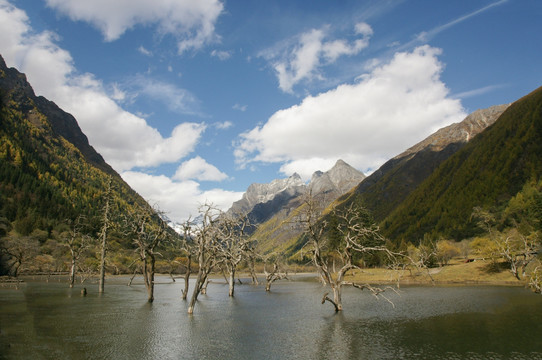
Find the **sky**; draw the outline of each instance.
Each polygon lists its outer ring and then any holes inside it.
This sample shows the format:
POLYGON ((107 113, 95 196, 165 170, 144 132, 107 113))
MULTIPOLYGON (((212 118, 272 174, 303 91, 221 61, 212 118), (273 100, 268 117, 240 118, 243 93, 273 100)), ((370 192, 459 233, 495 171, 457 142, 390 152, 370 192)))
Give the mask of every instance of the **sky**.
POLYGON ((0 0, 0 53, 8 65, 26 74, 37 95, 43 95, 74 116, 91 144, 132 188, 178 223, 197 213, 198 206, 209 202, 225 210, 244 193, 251 183, 265 183, 297 173, 307 182, 314 171, 330 169, 339 158, 368 175, 384 163, 442 127, 463 120, 466 115, 478 109, 514 101, 542 85, 542 1, 534 0, 318 0, 306 1, 278 0, 256 1, 226 0, 0 0))

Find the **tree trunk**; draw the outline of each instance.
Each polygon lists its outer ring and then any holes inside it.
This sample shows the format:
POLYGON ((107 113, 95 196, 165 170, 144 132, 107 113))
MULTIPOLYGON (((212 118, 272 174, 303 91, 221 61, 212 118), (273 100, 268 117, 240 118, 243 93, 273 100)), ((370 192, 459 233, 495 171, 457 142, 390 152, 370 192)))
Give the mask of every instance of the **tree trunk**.
POLYGON ((101 237, 102 235, 101 254, 100 270, 99 285, 99 293, 104 293, 105 275, 105 264, 107 245, 107 232, 109 224, 109 204, 111 192, 111 183, 112 179, 109 176, 105 207, 104 208, 103 223, 101 237))
POLYGON ((207 287, 209 282, 210 281, 208 277, 206 277, 204 281, 201 285, 200 292, 205 295, 207 291, 207 287))
POLYGON ((333 290, 334 304, 337 312, 342 311, 343 309, 342 305, 342 301, 341 286, 333 286, 332 289, 333 290))
POLYGON ((231 270, 230 268, 229 281, 229 296, 232 297, 234 296, 235 280, 235 269, 233 266, 231 270))
POLYGON ((182 293, 182 299, 185 300, 187 299, 187 295, 189 290, 189 280, 191 273, 191 257, 189 254, 188 258, 188 262, 186 271, 184 277, 184 289, 182 293))
POLYGON ((73 256, 71 262, 70 276, 69 280, 70 284, 69 283, 70 288, 72 288, 74 287, 76 268, 76 260, 73 256))
POLYGON ((154 256, 151 254, 149 255, 150 261, 148 262, 146 257, 144 260, 144 279, 148 294, 148 302, 152 303, 154 299, 154 278, 155 264, 155 260, 154 256))
POLYGON ((194 290, 190 302, 188 310, 188 314, 193 314, 194 309, 196 301, 203 286, 203 283, 206 282, 206 276, 200 271, 199 270, 198 274, 194 288, 194 290))

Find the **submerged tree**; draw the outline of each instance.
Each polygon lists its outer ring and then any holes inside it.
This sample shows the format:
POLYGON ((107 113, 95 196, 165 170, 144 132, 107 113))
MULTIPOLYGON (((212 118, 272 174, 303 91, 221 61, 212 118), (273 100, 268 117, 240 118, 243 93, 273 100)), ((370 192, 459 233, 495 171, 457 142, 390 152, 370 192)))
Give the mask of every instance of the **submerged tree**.
POLYGON ((192 236, 192 230, 194 225, 192 219, 188 218, 182 225, 182 239, 180 239, 180 249, 182 253, 186 255, 185 271, 184 276, 184 288, 182 291, 182 299, 185 300, 187 299, 189 288, 189 281, 192 270, 192 265, 191 267, 192 260, 195 250, 195 244, 194 240, 192 236))
POLYGON ((256 261, 258 260, 259 256, 256 249, 257 241, 253 240, 248 242, 246 247, 245 254, 245 261, 249 271, 253 285, 258 285, 259 283, 255 268, 256 266, 256 261))
POLYGON ((100 265, 99 267, 100 271, 99 282, 99 293, 104 293, 105 277, 106 265, 107 243, 107 238, 111 220, 110 217, 110 204, 112 196, 112 178, 113 177, 109 176, 106 190, 102 215, 102 225, 100 233, 101 247, 100 265))
POLYGON ((86 249, 90 247, 91 243, 91 238, 88 234, 83 234, 84 222, 84 216, 78 216, 76 220, 71 223, 69 231, 64 236, 64 241, 70 252, 70 256, 71 262, 70 267, 69 284, 70 288, 73 288, 75 281, 76 274, 78 267, 78 262, 86 249))
POLYGON ((361 290, 367 289, 376 297, 380 296, 392 302, 382 294, 385 290, 392 287, 381 288, 368 284, 360 284, 346 279, 349 272, 355 269, 360 269, 356 262, 368 255, 372 256, 378 253, 384 254, 390 260, 394 258, 394 254, 384 246, 384 238, 380 235, 379 228, 371 222, 365 210, 353 204, 341 211, 335 211, 334 215, 337 220, 336 231, 333 237, 325 232, 330 230, 327 221, 317 217, 320 213, 316 202, 309 192, 306 199, 301 220, 305 227, 305 233, 307 237, 306 247, 312 255, 312 261, 325 283, 331 288, 333 298, 328 297, 329 292, 325 293, 322 299, 322 304, 327 301, 333 305, 336 312, 343 311, 342 298, 342 286, 352 286, 361 290), (333 272, 333 261, 337 260, 332 255, 339 257, 340 267, 337 272, 333 272))
POLYGON ((132 239, 137 248, 138 253, 142 264, 142 271, 148 295, 148 302, 153 302, 154 298, 154 279, 155 275, 156 251, 161 242, 167 238, 168 234, 168 226, 164 220, 162 220, 161 213, 151 208, 139 206, 135 206, 135 210, 131 213, 125 221, 125 226, 127 233, 132 239))
POLYGON ((194 286, 193 292, 188 309, 188 313, 192 314, 199 295, 206 284, 210 273, 221 261, 219 254, 220 239, 217 227, 220 217, 221 212, 208 203, 199 208, 201 219, 201 224, 193 228, 193 236, 195 251, 198 263, 198 272, 194 286))
POLYGON ((288 273, 285 267, 283 259, 280 254, 273 253, 269 255, 264 259, 264 272, 266 280, 266 285, 265 289, 268 293, 271 289, 271 285, 278 280, 288 279, 288 273), (269 271, 267 265, 270 263, 272 267, 269 271))
POLYGON ((229 285, 229 297, 234 296, 235 284, 235 275, 238 266, 244 258, 246 253, 249 248, 250 243, 245 233, 245 229, 250 225, 247 217, 242 215, 235 215, 221 214, 218 219, 215 226, 218 238, 218 256, 221 257, 221 261, 228 274, 227 281, 229 285))

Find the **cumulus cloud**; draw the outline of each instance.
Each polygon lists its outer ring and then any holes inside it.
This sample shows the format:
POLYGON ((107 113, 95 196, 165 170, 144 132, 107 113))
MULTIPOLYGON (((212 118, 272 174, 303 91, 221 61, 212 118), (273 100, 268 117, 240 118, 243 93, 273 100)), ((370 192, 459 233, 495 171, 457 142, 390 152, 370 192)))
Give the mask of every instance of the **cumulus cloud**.
POLYGON ((196 157, 182 163, 178 168, 172 179, 179 180, 185 180, 192 179, 202 181, 221 181, 226 179, 229 177, 214 166, 206 162, 202 157, 196 156, 196 157))
POLYGON ((223 4, 217 0, 200 0, 196 1, 188 0, 156 0, 152 1, 144 0, 95 0, 91 1, 69 0, 46 0, 48 6, 66 15, 73 20, 88 22, 101 31, 106 41, 113 41, 117 39, 130 29, 138 25, 156 25, 161 34, 170 34, 178 38, 178 47, 179 53, 189 50, 196 50, 217 38, 214 32, 216 20, 223 11, 223 4))
POLYGON ((134 171, 126 171, 121 174, 124 180, 128 183, 140 194, 152 204, 157 202, 161 209, 166 211, 166 215, 174 222, 181 222, 185 220, 190 216, 197 216, 197 204, 211 203, 221 210, 227 210, 233 202, 241 198, 243 193, 239 192, 227 191, 220 189, 213 189, 206 191, 201 190, 198 183, 191 180, 179 181, 175 181, 163 175, 156 176, 134 171))
POLYGON ((307 179, 314 170, 319 170, 341 158, 357 168, 367 172, 374 170, 385 161, 421 140, 441 127, 462 120, 465 116, 460 101, 449 97, 448 90, 439 77, 444 65, 438 60, 441 50, 426 45, 409 52, 396 53, 390 61, 375 67, 370 72, 360 77, 358 83, 342 85, 325 93, 307 97, 299 104, 277 112, 263 125, 241 134, 235 150, 236 161, 242 166, 256 162, 283 163, 281 170, 288 175, 295 171, 307 179))
POLYGON ((300 35, 293 40, 279 45, 275 48, 264 51, 259 55, 270 61, 277 75, 279 82, 279 86, 282 91, 291 93, 295 85, 302 81, 308 81, 324 78, 320 73, 321 67, 335 62, 340 57, 346 55, 353 55, 358 53, 369 45, 369 40, 373 32, 371 27, 365 23, 358 23, 355 27, 355 34, 360 37, 350 42, 344 39, 327 39, 330 37, 329 30, 327 26, 321 29, 313 29, 300 35))
POLYGON ((3 35, 0 39, 0 50, 9 66, 14 66, 26 74, 36 93, 53 100, 62 108, 75 116, 84 133, 89 137, 91 143, 115 169, 120 171, 138 167, 156 166, 166 162, 174 162, 188 155, 195 147, 206 126, 198 123, 183 123, 176 126, 169 137, 164 137, 154 128, 148 125, 144 119, 126 111, 117 105, 114 99, 120 100, 126 95, 113 85, 112 95, 108 95, 106 87, 91 74, 77 74, 70 54, 56 45, 56 35, 50 32, 34 33, 30 26, 27 15, 4 0, 0 0, 0 31, 3 35))

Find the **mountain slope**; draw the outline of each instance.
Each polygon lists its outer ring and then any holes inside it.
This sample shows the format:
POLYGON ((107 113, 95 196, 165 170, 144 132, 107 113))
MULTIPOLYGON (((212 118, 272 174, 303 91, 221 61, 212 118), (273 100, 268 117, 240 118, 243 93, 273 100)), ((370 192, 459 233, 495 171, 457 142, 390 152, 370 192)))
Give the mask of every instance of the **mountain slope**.
POLYGON ((82 132, 73 116, 63 111, 51 101, 35 95, 25 76, 12 68, 8 68, 0 56, 0 217, 21 235, 25 236, 36 230, 46 231, 49 237, 58 227, 65 226, 66 220, 75 218, 79 215, 86 215, 90 220, 101 210, 103 195, 107 188, 108 178, 112 180, 114 196, 114 206, 117 210, 130 208, 133 203, 146 204, 144 200, 124 182, 121 178, 88 143, 88 139, 82 132))
POLYGON ((476 234, 476 228, 470 217, 475 206, 489 207, 499 207, 520 191, 528 181, 539 181, 542 171, 542 88, 539 88, 511 105, 494 124, 477 136, 460 150, 444 162, 391 213, 382 224, 383 232, 392 239, 398 240, 416 241, 426 234, 453 238, 457 240, 476 234))
POLYGON ((460 149, 469 141, 497 120, 509 105, 500 105, 476 111, 465 118, 462 122, 450 125, 439 130, 422 141, 387 162, 362 182, 351 192, 339 199, 336 204, 347 205, 354 201, 360 201, 373 215, 377 221, 381 221, 387 216, 443 162, 460 149))

